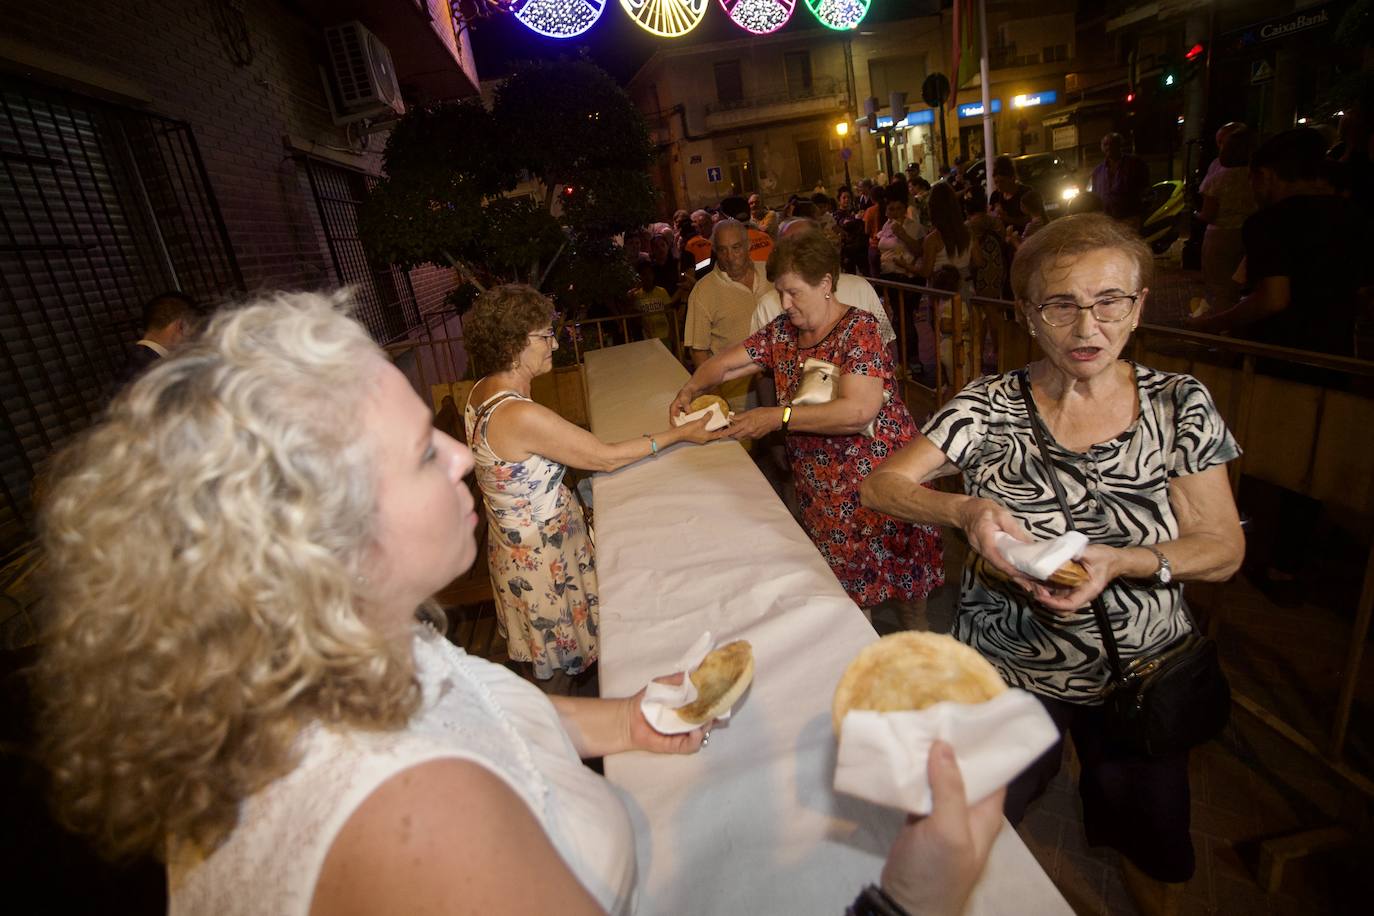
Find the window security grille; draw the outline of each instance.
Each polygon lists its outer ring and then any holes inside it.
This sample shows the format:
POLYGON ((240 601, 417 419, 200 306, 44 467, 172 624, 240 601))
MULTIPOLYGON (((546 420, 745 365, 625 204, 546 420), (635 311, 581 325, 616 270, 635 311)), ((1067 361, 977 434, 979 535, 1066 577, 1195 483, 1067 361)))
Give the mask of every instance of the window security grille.
POLYGON ((388 344, 422 323, 408 272, 392 266, 377 268, 371 264, 358 237, 357 226, 358 208, 377 179, 372 176, 303 156, 300 160, 307 173, 318 210, 320 221, 339 284, 349 286, 353 291, 357 309, 355 315, 379 344, 388 344))
POLYGON ((32 516, 30 487, 45 458, 68 437, 85 427, 104 406, 114 373, 123 365, 126 345, 138 337, 142 301, 158 292, 178 287, 203 303, 243 290, 243 282, 191 129, 188 124, 7 78, 0 80, 0 554, 25 539, 32 516))

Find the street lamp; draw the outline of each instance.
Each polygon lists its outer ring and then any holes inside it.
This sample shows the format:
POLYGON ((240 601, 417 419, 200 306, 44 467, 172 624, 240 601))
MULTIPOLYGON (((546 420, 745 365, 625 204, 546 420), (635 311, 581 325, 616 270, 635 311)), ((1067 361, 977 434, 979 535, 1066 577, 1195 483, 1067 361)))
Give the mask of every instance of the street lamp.
POLYGON ((850 188, 852 195, 852 190, 849 166, 850 151, 847 146, 847 135, 849 131, 849 124, 847 119, 836 123, 835 128, 836 133, 841 140, 842 145, 841 152, 841 157, 844 164, 844 180, 845 186, 850 188))

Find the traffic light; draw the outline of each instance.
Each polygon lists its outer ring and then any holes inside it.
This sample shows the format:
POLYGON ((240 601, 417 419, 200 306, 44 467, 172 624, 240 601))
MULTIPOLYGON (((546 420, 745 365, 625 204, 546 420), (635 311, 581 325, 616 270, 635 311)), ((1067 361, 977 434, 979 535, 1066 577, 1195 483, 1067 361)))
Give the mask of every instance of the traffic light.
POLYGON ((877 131, 877 124, 876 124, 879 101, 876 97, 869 97, 864 100, 865 113, 867 126, 870 132, 877 131))
POLYGON ((1167 92, 1178 89, 1182 82, 1180 70, 1176 61, 1172 56, 1167 56, 1162 59, 1159 80, 1160 89, 1167 92))
POLYGON ((907 92, 895 90, 890 93, 890 108, 894 126, 898 124, 907 117, 908 113, 906 104, 907 98, 907 92))
POLYGON ((1196 77, 1206 67, 1208 55, 1206 45, 1198 41, 1190 47, 1184 54, 1184 68, 1183 79, 1190 80, 1196 77))

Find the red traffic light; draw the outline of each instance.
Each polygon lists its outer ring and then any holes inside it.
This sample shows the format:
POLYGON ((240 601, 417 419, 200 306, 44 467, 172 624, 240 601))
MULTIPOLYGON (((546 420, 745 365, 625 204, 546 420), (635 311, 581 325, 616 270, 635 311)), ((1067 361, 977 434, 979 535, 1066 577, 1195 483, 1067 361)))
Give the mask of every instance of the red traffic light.
POLYGON ((1190 61, 1194 61, 1201 57, 1205 52, 1205 46, 1201 43, 1195 43, 1184 55, 1186 60, 1190 61))
POLYGON ((1126 99, 1127 104, 1135 102, 1136 95, 1134 91, 1132 91, 1127 93, 1126 99))
POLYGON ((563 192, 565 196, 570 197, 574 196, 576 190, 574 186, 569 185, 565 187, 563 192))

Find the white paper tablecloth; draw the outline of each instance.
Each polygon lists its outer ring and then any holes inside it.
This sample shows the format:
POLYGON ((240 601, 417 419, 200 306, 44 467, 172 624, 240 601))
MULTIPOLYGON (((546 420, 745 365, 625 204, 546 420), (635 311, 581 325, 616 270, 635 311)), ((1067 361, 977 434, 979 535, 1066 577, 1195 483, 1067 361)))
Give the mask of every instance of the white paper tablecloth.
MULTIPOLYGON (((840 914, 865 883, 875 882, 903 815, 835 792, 831 789, 837 749, 829 718, 832 692, 849 660, 877 636, 740 445, 728 440, 703 447, 683 445, 593 481, 601 628, 600 688, 607 697, 629 695, 668 668, 705 629, 721 642, 744 637, 755 647, 755 682, 728 724, 716 727, 709 747, 689 758, 629 753, 606 758, 606 775, 626 797, 639 845, 640 914, 840 914)), ((585 358, 591 430, 606 442, 667 429, 667 407, 688 375, 657 340, 589 352, 585 358)), ((1013 830, 1004 825, 968 913, 1072 913, 1013 830)))

